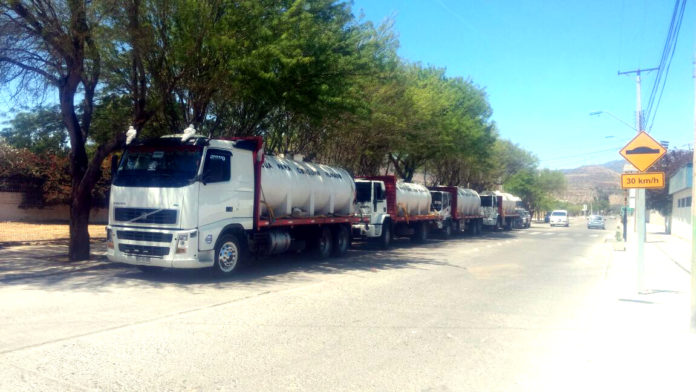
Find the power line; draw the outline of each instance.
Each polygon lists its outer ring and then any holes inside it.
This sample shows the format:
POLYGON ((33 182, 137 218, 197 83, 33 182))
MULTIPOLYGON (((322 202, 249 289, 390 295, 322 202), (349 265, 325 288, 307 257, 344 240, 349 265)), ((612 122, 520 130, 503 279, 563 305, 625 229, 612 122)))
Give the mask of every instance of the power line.
MULTIPOLYGON (((613 148, 602 150, 587 152, 576 155, 564 155, 566 156, 540 160, 543 162, 556 161, 569 159, 581 157, 589 155, 596 154, 613 151, 617 152, 617 156, 620 149, 621 151, 622 146, 618 146, 613 148)), ((617 159, 621 159, 618 156, 617 159)))
POLYGON ((655 115, 659 106, 666 84, 667 77, 676 48, 677 43, 682 22, 686 4, 686 0, 676 0, 662 53, 660 59, 657 75, 648 102, 645 118, 646 126, 650 121, 650 126, 645 129, 650 130, 654 123, 655 115))

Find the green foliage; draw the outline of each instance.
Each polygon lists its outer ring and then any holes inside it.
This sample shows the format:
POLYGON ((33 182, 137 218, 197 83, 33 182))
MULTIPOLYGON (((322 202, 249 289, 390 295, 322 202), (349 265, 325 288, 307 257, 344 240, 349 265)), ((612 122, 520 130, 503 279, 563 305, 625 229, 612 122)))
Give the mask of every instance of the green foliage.
MULTIPOLYGON (((170 0, 130 0, 123 2, 97 1, 88 3, 87 28, 89 56, 85 58, 89 72, 84 73, 83 87, 94 87, 94 96, 86 95, 73 112, 81 121, 85 156, 106 157, 104 146, 114 146, 115 139, 133 124, 143 138, 179 132, 191 122, 201 134, 216 136, 263 135, 268 153, 294 152, 327 163, 344 166, 357 176, 393 172, 407 181, 425 170, 429 184, 462 185, 481 190, 502 186, 522 197, 531 210, 549 207, 552 193, 565 186, 556 173, 537 170, 537 157, 510 142, 498 139, 486 93, 471 81, 446 75, 445 69, 404 61, 397 56, 398 40, 391 20, 378 26, 355 19, 347 2, 328 0, 170 0)), ((15 117, 12 130, 4 136, 12 145, 59 151, 66 149, 64 133, 60 142, 60 117, 52 118, 48 109, 15 117)), ((106 180, 102 177, 85 180, 100 195, 106 180)), ((90 162, 90 173, 101 173, 101 162, 90 162)), ((78 167, 87 168, 83 160, 78 167)))
POLYGON ((56 106, 48 108, 39 106, 31 112, 22 112, 17 114, 13 119, 9 121, 9 127, 3 128, 0 132, 0 137, 4 139, 8 144, 16 148, 25 149, 37 154, 49 154, 66 155, 68 148, 68 135, 58 107, 56 106))
POLYGON ((526 208, 531 212, 551 210, 557 204, 553 195, 565 189, 566 184, 564 175, 559 171, 553 171, 548 169, 538 170, 529 167, 518 171, 510 176, 504 186, 505 190, 522 198, 526 208))
POLYGON ((49 204, 64 203, 70 201, 70 182, 69 159, 65 154, 41 153, 35 152, 25 148, 16 148, 0 141, 0 177, 20 188, 26 185, 37 185, 41 194, 41 204, 49 204))

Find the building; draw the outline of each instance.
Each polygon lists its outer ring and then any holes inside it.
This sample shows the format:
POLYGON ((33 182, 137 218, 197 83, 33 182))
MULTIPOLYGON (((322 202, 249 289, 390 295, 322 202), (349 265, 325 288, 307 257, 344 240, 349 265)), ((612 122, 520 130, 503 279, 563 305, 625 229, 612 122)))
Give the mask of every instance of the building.
POLYGON ((672 197, 672 213, 671 234, 685 239, 690 240, 691 236, 691 215, 692 193, 692 164, 688 164, 680 170, 669 179, 669 193, 672 197))

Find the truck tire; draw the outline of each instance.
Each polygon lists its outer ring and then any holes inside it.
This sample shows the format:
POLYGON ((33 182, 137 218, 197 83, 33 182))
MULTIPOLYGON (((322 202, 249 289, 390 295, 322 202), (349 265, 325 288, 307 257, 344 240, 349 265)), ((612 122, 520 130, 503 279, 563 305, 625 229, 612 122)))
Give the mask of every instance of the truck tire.
POLYGON ((442 235, 444 239, 449 239, 452 235, 452 230, 453 232, 452 226, 452 222, 448 220, 448 221, 443 222, 443 224, 442 235))
POLYGON ((382 231, 380 236, 378 239, 378 243, 380 248, 385 250, 390 248, 392 240, 392 229, 390 221, 385 221, 382 226, 382 231))
POLYGON ((478 236, 482 234, 483 230, 483 224, 481 220, 476 220, 473 224, 474 235, 478 236))
POLYGON ((417 221, 414 235, 412 238, 413 241, 418 243, 422 243, 426 241, 428 237, 427 225, 426 222, 418 222, 417 221))
POLYGON ((324 226, 319 230, 318 237, 314 240, 313 252, 313 256, 318 259, 324 259, 329 257, 332 253, 333 244, 331 231, 328 226, 324 226))
POLYGON ((500 217, 498 217, 496 223, 495 230, 501 230, 503 227, 502 222, 502 218, 500 217))
POLYGON ((225 233, 218 240, 215 247, 215 258, 213 268, 214 274, 223 276, 230 275, 242 265, 245 258, 245 251, 242 247, 238 236, 230 233, 225 233))
POLYGON ((344 256, 350 246, 351 238, 349 229, 344 225, 342 224, 335 227, 333 231, 333 237, 332 252, 333 256, 338 257, 344 256))

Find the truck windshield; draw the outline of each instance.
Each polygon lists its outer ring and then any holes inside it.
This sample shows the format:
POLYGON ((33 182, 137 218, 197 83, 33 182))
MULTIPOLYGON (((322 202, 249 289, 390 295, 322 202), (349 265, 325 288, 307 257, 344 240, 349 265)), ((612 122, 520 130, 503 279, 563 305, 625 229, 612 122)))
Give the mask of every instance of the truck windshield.
POLYGON ((362 203, 371 201, 371 182, 356 182, 356 201, 362 203))
POLYGON ((202 149, 195 147, 159 147, 155 148, 149 147, 136 148, 126 151, 112 183, 119 186, 144 187, 181 187, 192 183, 195 179, 201 161, 202 149))
POLYGON ((432 208, 437 211, 441 211, 443 205, 442 194, 441 192, 431 192, 432 204, 432 208))
POLYGON ((493 196, 482 196, 480 197, 481 201, 481 206, 484 207, 494 207, 493 198, 493 196))

